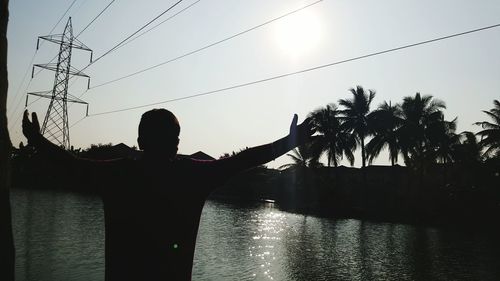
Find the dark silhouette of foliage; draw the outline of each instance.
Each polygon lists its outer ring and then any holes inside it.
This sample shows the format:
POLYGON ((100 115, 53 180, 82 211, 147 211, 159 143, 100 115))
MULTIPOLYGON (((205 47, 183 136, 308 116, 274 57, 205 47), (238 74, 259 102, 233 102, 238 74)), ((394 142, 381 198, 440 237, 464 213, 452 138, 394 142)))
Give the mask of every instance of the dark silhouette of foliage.
POLYGON ((453 158, 453 148, 455 145, 460 143, 460 135, 455 134, 456 128, 456 123, 457 117, 453 121, 446 121, 442 119, 432 123, 428 130, 429 142, 428 149, 431 160, 443 163, 445 164, 451 162, 453 158))
POLYGON ((300 168, 315 168, 321 166, 311 147, 311 143, 305 144, 293 149, 291 153, 285 154, 293 160, 293 163, 283 165, 279 167, 279 169, 300 168))
POLYGON ((312 149, 317 159, 324 153, 326 153, 328 165, 330 167, 332 162, 335 167, 337 167, 340 160, 342 160, 344 155, 351 165, 352 166, 354 162, 354 157, 353 152, 356 148, 356 139, 347 129, 342 122, 340 116, 340 112, 335 104, 329 104, 322 108, 317 109, 309 114, 309 117, 312 118, 313 125, 316 131, 320 134, 314 138, 312 144, 312 149))
POLYGON ((433 141, 437 139, 437 132, 443 132, 441 124, 444 120, 442 109, 446 108, 444 102, 434 99, 431 95, 421 96, 419 92, 413 97, 409 96, 404 98, 401 107, 401 112, 402 124, 399 130, 399 142, 404 159, 407 166, 421 166, 426 162, 433 162, 436 158, 436 154, 433 150, 433 141))
POLYGON ((482 111, 486 114, 492 119, 492 122, 484 121, 474 123, 477 125, 479 125, 484 129, 476 134, 482 138, 479 143, 485 150, 483 155, 486 157, 494 156, 499 157, 500 155, 500 103, 498 100, 494 100, 494 107, 488 111, 482 111))
POLYGON ((104 144, 101 143, 97 144, 93 144, 88 148, 83 150, 82 155, 87 158, 96 159, 106 159, 115 158, 117 157, 112 150, 113 144, 111 143, 104 144))
POLYGON ((480 163, 482 159, 481 152, 481 148, 474 133, 468 131, 464 131, 459 135, 460 143, 454 145, 452 151, 452 157, 454 162, 463 164, 468 165, 480 163))
POLYGON ((375 90, 369 90, 366 92, 361 86, 356 86, 356 89, 352 88, 349 90, 353 95, 352 99, 340 99, 338 104, 345 108, 341 111, 344 124, 348 130, 356 136, 356 139, 361 148, 362 167, 366 167, 366 162, 365 139, 368 134, 368 115, 370 112, 370 105, 375 95, 375 90))
POLYGON ((238 152, 232 151, 231 153, 227 153, 227 152, 220 156, 219 159, 221 159, 234 156, 241 152, 242 152, 248 149, 250 147, 244 147, 246 148, 241 148, 238 152))
POLYGON ((368 115, 368 122, 370 133, 373 137, 368 143, 366 148, 370 165, 384 148, 388 148, 390 161, 393 167, 398 160, 398 155, 400 152, 399 135, 398 137, 399 131, 398 131, 402 124, 401 111, 399 105, 392 106, 391 102, 387 103, 385 100, 379 107, 368 115))

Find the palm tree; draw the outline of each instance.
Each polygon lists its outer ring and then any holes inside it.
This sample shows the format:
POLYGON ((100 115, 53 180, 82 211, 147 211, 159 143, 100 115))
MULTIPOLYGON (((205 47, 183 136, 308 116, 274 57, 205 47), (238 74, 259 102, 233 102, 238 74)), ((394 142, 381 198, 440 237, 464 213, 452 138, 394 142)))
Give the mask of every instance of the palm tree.
POLYGON ((446 109, 444 102, 436 99, 429 95, 421 96, 419 92, 413 97, 409 96, 404 98, 401 107, 401 112, 402 124, 398 131, 400 147, 406 164, 410 166, 416 164, 423 165, 423 163, 435 157, 435 153, 429 153, 431 144, 429 137, 432 136, 433 132, 439 123, 443 121, 443 116, 442 109, 446 109))
POLYGON ((483 155, 487 157, 493 155, 500 155, 500 103, 498 100, 494 100, 494 108, 488 111, 482 111, 486 114, 492 119, 492 122, 485 121, 477 122, 474 124, 482 126, 483 130, 477 133, 481 138, 479 144, 486 149, 483 155))
POLYGON ((453 119, 455 120, 449 121, 441 120, 437 120, 437 122, 433 122, 429 128, 427 134, 429 139, 429 143, 427 146, 428 153, 433 157, 430 159, 435 159, 439 162, 446 164, 449 162, 453 161, 453 157, 454 147, 460 143, 460 135, 455 133, 456 129, 457 118, 453 119))
POLYGON ((320 165, 314 155, 311 149, 311 143, 305 144, 293 149, 291 153, 285 154, 293 160, 293 163, 286 164, 279 167, 279 169, 298 168, 308 168, 317 167, 320 165))
POLYGON ((468 165, 473 164, 479 163, 481 160, 481 147, 478 142, 475 134, 469 131, 465 131, 459 134, 460 138, 460 143, 454 145, 453 150, 453 161, 456 163, 460 163, 468 165))
POLYGON ((361 145, 362 167, 366 167, 366 157, 364 140, 368 133, 368 124, 367 117, 370 111, 370 105, 375 95, 375 91, 371 90, 365 91, 362 86, 357 86, 356 89, 352 88, 349 90, 353 95, 353 99, 343 99, 339 100, 339 104, 345 108, 341 112, 343 116, 344 126, 350 130, 356 137, 357 142, 361 145))
POLYGON ((354 157, 353 152, 356 147, 356 140, 345 128, 341 122, 340 116, 340 112, 335 104, 329 104, 322 108, 317 109, 309 114, 309 116, 312 120, 314 128, 320 134, 314 138, 311 146, 316 159, 319 159, 322 154, 326 153, 329 168, 333 162, 334 167, 338 167, 339 161, 341 161, 344 155, 351 165, 352 166, 354 162, 354 157))
POLYGON ((368 122, 370 133, 373 137, 367 144, 366 149, 368 156, 368 160, 370 164, 386 146, 389 151, 389 158, 393 167, 398 160, 398 156, 400 149, 398 138, 398 130, 402 123, 400 107, 398 105, 392 106, 391 102, 387 103, 385 100, 379 107, 368 115, 368 122))

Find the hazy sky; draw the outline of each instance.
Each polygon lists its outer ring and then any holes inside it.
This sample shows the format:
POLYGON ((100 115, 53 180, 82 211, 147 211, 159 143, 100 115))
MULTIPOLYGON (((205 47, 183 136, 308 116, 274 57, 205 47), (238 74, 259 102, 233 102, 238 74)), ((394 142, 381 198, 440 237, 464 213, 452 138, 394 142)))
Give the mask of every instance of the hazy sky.
MULTIPOLYGON (((373 108, 385 100, 400 102, 404 96, 420 93, 433 96, 447 102, 446 119, 458 118, 458 131, 480 129, 473 122, 487 119, 481 111, 492 108, 494 99, 500 99, 500 28, 481 32, 259 84, 206 96, 159 105, 173 111, 181 121, 180 152, 188 154, 201 150, 215 157, 241 148, 270 142, 287 134, 293 112, 303 119, 310 111, 342 98, 350 98, 349 88, 359 85, 377 92, 373 108)), ((133 77, 88 91, 82 98, 90 104, 90 114, 150 103, 214 90, 442 36, 500 23, 500 1, 419 0, 415 1, 387 0, 375 1, 325 0, 302 11, 195 54, 133 77)), ((269 0, 240 1, 232 0, 202 0, 189 9, 140 38, 104 57, 84 71, 92 77, 92 85, 97 85, 170 59, 230 36, 315 1, 269 0)), ((36 1, 10 0, 9 45, 9 83, 8 114, 10 127, 22 112, 29 77, 20 85, 35 50, 37 36, 47 35, 73 0, 52 0, 36 1), (21 98, 21 105, 13 111, 21 98)), ((94 51, 94 59, 104 53, 176 1, 117 1, 78 38, 94 51)), ((74 147, 87 147, 93 143, 123 142, 135 146, 140 115, 149 108, 87 118, 69 130, 74 147)), ((88 24, 110 1, 77 0, 67 15, 72 17, 75 35, 88 24)), ((54 72, 43 71, 30 82, 28 92, 52 89, 54 72)), ((47 63, 58 52, 58 45, 45 42, 35 56, 34 63, 47 63)), ((75 49, 73 56, 73 67, 82 68, 88 64, 89 54, 75 49)), ((70 125, 85 116, 85 106, 73 105, 70 109, 70 125)), ((72 94, 78 96, 85 91, 87 80, 80 79, 69 89, 72 94)), ((10 132, 14 145, 25 139, 21 135, 21 125, 18 121, 10 132)), ((49 100, 41 100, 28 107, 43 117, 49 100)), ((158 22, 194 2, 185 0, 158 22)), ((61 33, 67 20, 66 16, 53 33, 61 33)), ((274 167, 289 161, 282 158, 270 164, 274 167)), ((385 154, 375 163, 388 163, 385 154)), ((357 156, 355 165, 359 166, 362 160, 357 156)))

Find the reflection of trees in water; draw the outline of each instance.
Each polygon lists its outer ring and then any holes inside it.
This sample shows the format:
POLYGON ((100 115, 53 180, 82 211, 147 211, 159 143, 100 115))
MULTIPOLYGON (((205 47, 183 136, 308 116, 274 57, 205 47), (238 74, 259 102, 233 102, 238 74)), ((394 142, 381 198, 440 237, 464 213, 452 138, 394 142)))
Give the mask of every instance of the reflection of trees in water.
POLYGON ((338 221, 322 219, 314 217, 302 217, 296 221, 291 223, 290 229, 286 232, 284 238, 286 270, 289 274, 287 280, 361 280, 361 258, 359 255, 359 246, 358 235, 353 235, 358 227, 358 221, 352 220, 342 220, 338 221))
POLYGON ((491 246, 492 237, 481 242, 484 235, 421 227, 383 223, 363 222, 355 220, 345 220, 329 221, 312 217, 299 217, 293 221, 289 219, 290 226, 283 236, 284 256, 284 268, 288 275, 285 280, 494 280, 494 276, 498 276, 500 260, 494 255, 498 252, 500 241, 491 246))
POLYGON ((482 232, 477 230, 465 229, 448 229, 418 228, 416 236, 416 243, 415 248, 418 249, 425 246, 427 256, 415 255, 420 258, 420 270, 418 273, 422 280, 497 280, 500 275, 500 261, 498 257, 499 246, 498 233, 492 232, 482 232))
MULTIPOLYGON (((17 272, 25 272, 27 280, 31 280, 34 276, 31 276, 31 271, 32 257, 30 251, 32 248, 31 242, 32 226, 33 226, 32 221, 32 214, 33 214, 32 210, 33 200, 31 191, 24 193, 26 196, 26 202, 24 206, 24 241, 25 245, 23 258, 25 270, 17 272)), ((17 251, 16 255, 18 255, 20 251, 17 251)), ((18 249, 18 247, 15 248, 18 249)))
POLYGON ((93 198, 87 200, 83 197, 78 195, 51 191, 16 190, 13 198, 14 214, 13 218, 17 249, 16 266, 17 280, 103 280, 103 275, 104 232, 100 208, 100 201, 93 198))
POLYGON ((409 256, 412 257, 412 261, 411 261, 413 265, 412 276, 414 280, 432 280, 432 276, 428 273, 432 272, 433 261, 434 257, 429 254, 429 248, 433 246, 431 241, 428 240, 425 230, 421 227, 413 228, 413 232, 411 234, 411 241, 409 241, 407 248, 409 256))
POLYGON ((388 223, 361 222, 359 230, 359 239, 360 245, 359 249, 362 262, 361 280, 417 280, 412 271, 413 261, 407 259, 412 256, 405 247, 408 243, 412 243, 412 241, 407 241, 405 230, 409 227, 399 228, 392 224, 388 223))
MULTIPOLYGON (((373 273, 373 269, 374 265, 371 256, 371 249, 367 249, 370 245, 370 238, 366 232, 366 223, 362 220, 357 232, 358 237, 357 241, 359 242, 358 253, 357 259, 361 261, 361 280, 373 280, 374 278, 373 273)), ((382 258, 382 252, 377 254, 381 255, 377 258, 382 258)))
POLYGON ((17 256, 16 261, 17 265, 16 280, 22 280, 23 275, 26 280, 36 280, 46 275, 53 265, 54 246, 51 240, 42 239, 43 237, 52 236, 46 233, 54 234, 54 215, 56 206, 53 201, 51 196, 42 199, 36 192, 20 190, 15 192, 17 206, 22 207, 22 215, 20 211, 18 216, 12 218, 19 221, 13 224, 21 226, 16 229, 16 240, 20 238, 23 240, 16 242, 17 256), (45 208, 41 207, 45 202, 53 208, 45 208))
POLYGON ((314 240, 315 232, 308 228, 307 222, 308 218, 307 216, 303 216, 301 221, 296 221, 285 233, 283 239, 285 248, 286 270, 289 274, 287 279, 292 280, 320 280, 321 273, 316 271, 317 252, 316 245, 310 242, 314 240))

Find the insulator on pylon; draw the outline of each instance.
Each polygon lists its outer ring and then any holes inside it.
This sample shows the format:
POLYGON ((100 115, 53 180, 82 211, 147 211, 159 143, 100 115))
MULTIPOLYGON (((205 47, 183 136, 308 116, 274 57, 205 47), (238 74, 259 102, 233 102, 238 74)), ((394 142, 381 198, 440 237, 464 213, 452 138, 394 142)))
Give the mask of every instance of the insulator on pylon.
POLYGON ((34 78, 34 72, 35 66, 33 66, 32 71, 31 79, 32 78, 34 78))
POLYGON ((26 95, 25 108, 27 108, 28 103, 28 99, 29 95, 26 95))
POLYGON ((89 76, 88 81, 87 89, 90 89, 90 78, 89 76))
POLYGON ((39 44, 40 40, 38 37, 37 41, 37 45, 36 50, 40 49, 39 48, 39 44))
POLYGON ((90 58, 90 63, 92 63, 93 59, 93 51, 91 51, 90 58))
POLYGON ((88 113, 89 109, 89 105, 87 103, 86 113, 86 117, 90 116, 89 115, 88 113))

